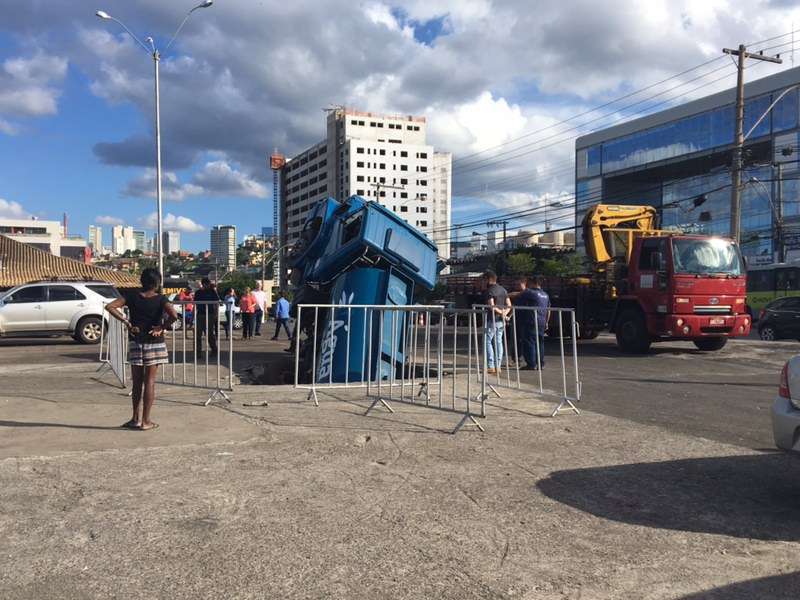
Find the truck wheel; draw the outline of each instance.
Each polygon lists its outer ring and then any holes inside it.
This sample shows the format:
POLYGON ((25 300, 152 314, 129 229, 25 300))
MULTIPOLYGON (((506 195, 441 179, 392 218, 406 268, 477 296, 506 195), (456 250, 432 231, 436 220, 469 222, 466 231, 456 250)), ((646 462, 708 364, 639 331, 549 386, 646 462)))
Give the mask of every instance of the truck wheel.
POLYGON ((100 317, 95 317, 85 317, 80 320, 76 328, 75 337, 78 342, 85 344, 96 344, 100 342, 101 330, 102 325, 100 317))
POLYGON ((628 310, 623 312, 620 316, 615 329, 616 333, 617 344, 622 351, 629 353, 635 353, 640 354, 645 353, 650 349, 651 342, 643 315, 638 311, 632 310, 628 310))
POLYGON ((721 337, 714 338, 709 338, 694 340, 694 344, 699 350, 706 351, 716 351, 721 349, 725 346, 727 342, 727 338, 721 337))
POLYGON ((584 340, 592 340, 596 339, 599 335, 599 330, 591 329, 587 329, 585 330, 581 330, 579 335, 579 339, 584 340))

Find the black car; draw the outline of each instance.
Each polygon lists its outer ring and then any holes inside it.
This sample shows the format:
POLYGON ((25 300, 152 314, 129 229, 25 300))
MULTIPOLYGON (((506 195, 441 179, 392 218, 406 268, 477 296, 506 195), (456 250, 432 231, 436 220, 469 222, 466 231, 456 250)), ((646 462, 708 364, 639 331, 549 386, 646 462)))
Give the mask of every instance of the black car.
POLYGON ((761 339, 769 341, 784 338, 800 339, 800 297, 783 297, 770 302, 761 312, 758 322, 758 331, 761 339))

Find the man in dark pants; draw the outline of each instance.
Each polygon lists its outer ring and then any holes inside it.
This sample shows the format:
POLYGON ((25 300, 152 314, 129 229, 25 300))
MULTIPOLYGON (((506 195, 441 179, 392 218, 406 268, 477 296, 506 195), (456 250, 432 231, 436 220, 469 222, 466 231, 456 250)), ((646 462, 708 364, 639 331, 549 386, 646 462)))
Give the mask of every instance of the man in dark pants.
POLYGON ((196 326, 195 330, 196 346, 196 353, 201 354, 203 350, 203 335, 208 331, 208 345, 212 353, 216 354, 217 350, 217 338, 218 306, 220 302, 220 297, 208 278, 201 279, 201 289, 197 291, 194 297, 195 303, 195 318, 196 326))
POLYGON ((549 296, 541 287, 541 277, 534 276, 529 278, 527 287, 515 298, 515 306, 522 307, 528 307, 535 310, 522 309, 516 311, 517 331, 519 338, 522 353, 527 365, 526 369, 533 370, 544 366, 545 360, 543 349, 544 337, 548 325, 550 314, 550 301, 549 296))
POLYGON ((288 325, 290 316, 290 305, 283 291, 280 291, 279 298, 275 304, 275 310, 276 328, 274 336, 270 339, 277 340, 280 332, 281 326, 283 326, 287 334, 288 339, 292 340, 292 333, 288 325))

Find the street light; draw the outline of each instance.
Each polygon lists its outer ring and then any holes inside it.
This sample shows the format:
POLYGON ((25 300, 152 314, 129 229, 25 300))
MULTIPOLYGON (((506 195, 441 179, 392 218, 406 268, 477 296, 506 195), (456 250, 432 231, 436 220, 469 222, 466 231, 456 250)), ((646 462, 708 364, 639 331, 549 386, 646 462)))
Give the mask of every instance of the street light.
MULTIPOLYGON (((100 19, 113 21, 118 24, 146 51, 150 54, 154 61, 155 123, 156 151, 156 185, 157 209, 158 270, 165 279, 164 266, 162 216, 162 181, 161 148, 160 113, 159 64, 161 56, 159 51, 156 47, 152 37, 144 38, 149 46, 142 42, 123 22, 104 11, 98 9, 95 14, 100 19)), ((165 47, 165 51, 169 49, 186 22, 194 11, 212 6, 214 0, 206 0, 191 9, 186 15, 165 47)))

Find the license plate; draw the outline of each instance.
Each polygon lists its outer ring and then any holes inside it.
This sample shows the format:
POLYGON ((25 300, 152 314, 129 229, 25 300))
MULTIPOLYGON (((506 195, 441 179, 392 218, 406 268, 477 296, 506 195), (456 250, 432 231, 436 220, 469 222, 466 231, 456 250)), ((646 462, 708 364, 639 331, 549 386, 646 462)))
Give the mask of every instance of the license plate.
POLYGON ((719 317, 715 318, 711 318, 710 321, 710 325, 712 326, 725 325, 725 318, 719 317))

